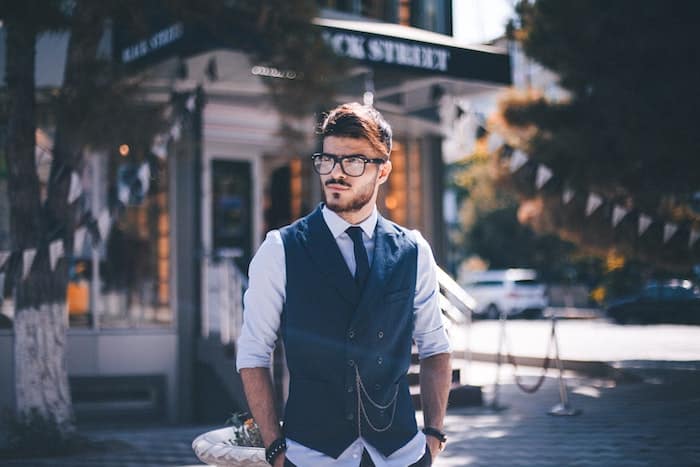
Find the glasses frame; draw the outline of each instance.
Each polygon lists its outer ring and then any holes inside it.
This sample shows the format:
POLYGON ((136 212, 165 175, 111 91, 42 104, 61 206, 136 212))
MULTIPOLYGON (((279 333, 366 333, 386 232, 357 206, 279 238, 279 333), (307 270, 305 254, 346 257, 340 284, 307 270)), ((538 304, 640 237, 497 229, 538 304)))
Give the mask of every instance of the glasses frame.
POLYGON ((344 156, 338 156, 328 153, 315 153, 311 155, 313 170, 319 175, 327 175, 333 172, 335 166, 339 164, 343 173, 350 177, 362 177, 366 171, 367 164, 375 164, 380 165, 386 163, 388 159, 380 158, 369 158, 362 154, 352 154, 344 156), (361 174, 356 175, 350 174, 345 169, 343 161, 351 158, 363 160, 364 164, 361 174), (323 156, 333 159, 333 164, 327 172, 321 172, 316 165, 316 159, 323 156))

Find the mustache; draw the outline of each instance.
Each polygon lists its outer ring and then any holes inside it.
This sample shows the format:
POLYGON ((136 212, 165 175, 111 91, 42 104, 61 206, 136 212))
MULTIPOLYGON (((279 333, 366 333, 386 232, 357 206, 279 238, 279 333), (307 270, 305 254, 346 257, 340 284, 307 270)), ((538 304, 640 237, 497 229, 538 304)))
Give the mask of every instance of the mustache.
POLYGON ((329 179, 323 184, 326 186, 333 184, 341 185, 343 186, 350 187, 352 186, 343 179, 329 179))

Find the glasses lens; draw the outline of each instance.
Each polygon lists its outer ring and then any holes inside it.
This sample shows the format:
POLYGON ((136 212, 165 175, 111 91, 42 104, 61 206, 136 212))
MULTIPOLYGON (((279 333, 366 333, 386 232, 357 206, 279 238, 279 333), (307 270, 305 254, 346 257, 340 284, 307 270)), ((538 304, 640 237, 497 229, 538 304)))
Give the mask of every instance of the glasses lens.
POLYGON ((360 176, 364 173, 365 167, 365 160, 359 157, 346 157, 341 159, 342 167, 345 173, 350 176, 360 176))
POLYGON ((314 156, 313 163, 314 167, 317 173, 321 175, 327 175, 332 171, 335 164, 335 160, 331 157, 327 155, 323 154, 318 154, 314 156))

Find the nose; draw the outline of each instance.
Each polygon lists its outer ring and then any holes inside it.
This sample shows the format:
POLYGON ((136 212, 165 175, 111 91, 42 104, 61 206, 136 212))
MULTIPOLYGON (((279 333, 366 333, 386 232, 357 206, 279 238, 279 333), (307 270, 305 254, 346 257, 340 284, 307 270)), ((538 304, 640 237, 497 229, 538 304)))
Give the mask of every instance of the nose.
POLYGON ((345 174, 342 169, 340 161, 337 161, 334 166, 330 174, 332 178, 345 178, 345 174))

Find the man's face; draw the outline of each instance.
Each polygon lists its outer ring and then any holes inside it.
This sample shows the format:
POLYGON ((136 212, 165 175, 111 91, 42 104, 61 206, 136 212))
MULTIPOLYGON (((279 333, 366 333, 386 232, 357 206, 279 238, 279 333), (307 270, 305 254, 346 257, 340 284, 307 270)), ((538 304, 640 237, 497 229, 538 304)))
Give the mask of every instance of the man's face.
MULTIPOLYGON (((358 212, 368 205, 373 206, 375 202, 379 185, 386 181, 391 170, 391 161, 380 165, 371 163, 366 164, 364 175, 357 177, 348 176, 342 170, 340 163, 337 163, 331 173, 320 176, 323 189, 325 203, 328 208, 338 213, 351 212, 358 212)), ((344 156, 361 154, 370 159, 386 157, 374 149, 366 139, 335 136, 327 136, 323 142, 323 152, 340 157, 344 156)))

